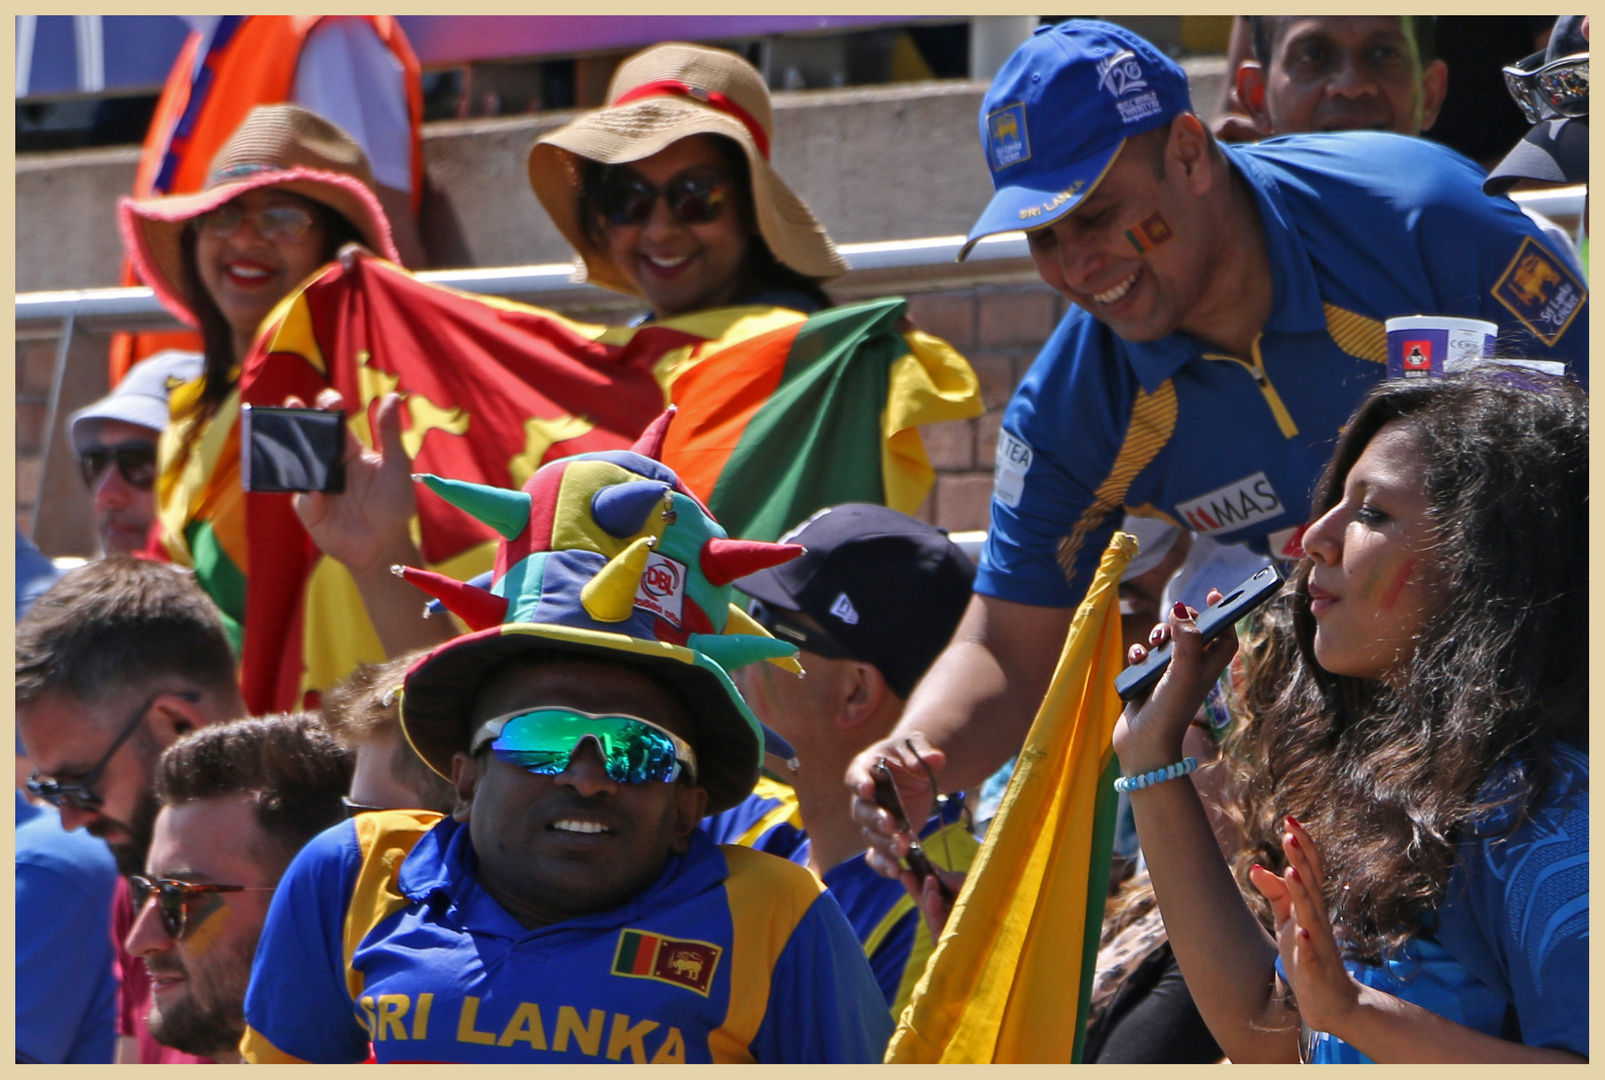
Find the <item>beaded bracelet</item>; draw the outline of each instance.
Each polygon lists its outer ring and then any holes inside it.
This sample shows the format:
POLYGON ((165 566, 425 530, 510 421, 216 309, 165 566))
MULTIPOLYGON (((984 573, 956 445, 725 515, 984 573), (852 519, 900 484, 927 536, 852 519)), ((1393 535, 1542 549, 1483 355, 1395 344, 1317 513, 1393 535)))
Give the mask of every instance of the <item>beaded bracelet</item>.
POLYGON ((1197 758, 1189 756, 1180 762, 1133 777, 1120 777, 1115 780, 1113 786, 1117 792, 1126 793, 1144 788, 1169 780, 1187 775, 1197 769, 1198 763, 1197 758))

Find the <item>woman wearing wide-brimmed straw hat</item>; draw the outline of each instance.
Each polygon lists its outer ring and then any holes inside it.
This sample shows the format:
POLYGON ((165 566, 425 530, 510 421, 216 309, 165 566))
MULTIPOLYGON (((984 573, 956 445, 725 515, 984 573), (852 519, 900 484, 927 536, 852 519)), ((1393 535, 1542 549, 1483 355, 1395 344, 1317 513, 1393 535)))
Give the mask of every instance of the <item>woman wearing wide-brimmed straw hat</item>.
POLYGON ((604 107, 542 137, 530 152, 529 173, 534 192, 577 253, 582 277, 607 288, 643 296, 659 319, 740 303, 789 307, 809 313, 831 305, 821 286, 845 272, 847 265, 805 203, 792 192, 769 163, 774 120, 768 91, 758 71, 733 52, 670 42, 628 58, 613 77, 604 107))
POLYGON ((208 482, 182 483, 185 473, 201 474, 211 468, 190 469, 193 456, 222 461, 222 436, 236 416, 239 370, 266 315, 349 242, 359 242, 387 259, 400 262, 388 223, 375 192, 370 164, 359 145, 341 129, 297 105, 257 106, 213 159, 206 188, 197 193, 119 202, 119 226, 136 270, 168 310, 185 323, 201 329, 205 361, 201 378, 172 392, 173 421, 162 441, 158 496, 163 548, 177 561, 195 566, 199 582, 235 624, 243 623, 243 508, 235 458, 208 482), (196 533, 197 526, 217 526, 204 542, 196 533), (202 557, 202 550, 219 551, 228 558, 202 557))
POLYGON ((360 242, 386 258, 399 262, 388 222, 376 195, 370 165, 359 145, 339 128, 305 109, 287 104, 256 107, 213 159, 206 188, 197 193, 137 200, 126 198, 119 203, 119 226, 135 268, 169 311, 202 331, 206 356, 204 403, 213 412, 234 384, 233 369, 242 361, 265 315, 348 242, 360 242))

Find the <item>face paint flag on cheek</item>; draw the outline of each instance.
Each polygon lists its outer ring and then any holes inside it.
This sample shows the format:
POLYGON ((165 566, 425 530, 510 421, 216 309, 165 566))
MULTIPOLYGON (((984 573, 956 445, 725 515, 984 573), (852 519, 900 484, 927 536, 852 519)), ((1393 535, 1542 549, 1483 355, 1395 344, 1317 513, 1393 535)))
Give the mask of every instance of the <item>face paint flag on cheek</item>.
POLYGON ((1162 214, 1156 211, 1140 223, 1125 232, 1125 236, 1132 245, 1138 254, 1146 254, 1171 239, 1174 234, 1162 214))

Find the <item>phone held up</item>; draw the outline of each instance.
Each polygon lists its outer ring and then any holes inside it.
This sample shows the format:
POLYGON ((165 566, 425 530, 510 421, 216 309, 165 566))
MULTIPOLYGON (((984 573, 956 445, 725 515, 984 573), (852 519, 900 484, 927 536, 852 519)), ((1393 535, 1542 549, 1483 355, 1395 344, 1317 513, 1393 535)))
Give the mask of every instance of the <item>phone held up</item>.
POLYGON ((241 480, 244 491, 260 493, 306 492, 341 493, 345 486, 345 412, 336 410, 258 406, 244 405, 241 411, 241 480))
MULTIPOLYGON (((1257 608, 1277 593, 1284 580, 1275 566, 1267 566, 1247 579, 1216 603, 1208 606, 1199 614, 1198 625, 1203 644, 1207 645, 1233 624, 1257 608)), ((1149 653, 1142 663, 1127 667, 1115 678, 1115 688, 1121 701, 1129 701, 1146 693, 1156 684, 1170 663, 1173 643, 1167 642, 1163 647, 1149 653)))
MULTIPOLYGON (((898 830, 910 834, 915 833, 898 792, 887 759, 881 757, 871 769, 875 785, 875 801, 878 806, 890 813, 898 830)), ((943 881, 935 866, 918 843, 914 841, 904 859, 910 871, 914 873, 922 888, 927 877, 935 877, 940 891, 944 899, 951 902, 955 897, 952 891, 943 881)))

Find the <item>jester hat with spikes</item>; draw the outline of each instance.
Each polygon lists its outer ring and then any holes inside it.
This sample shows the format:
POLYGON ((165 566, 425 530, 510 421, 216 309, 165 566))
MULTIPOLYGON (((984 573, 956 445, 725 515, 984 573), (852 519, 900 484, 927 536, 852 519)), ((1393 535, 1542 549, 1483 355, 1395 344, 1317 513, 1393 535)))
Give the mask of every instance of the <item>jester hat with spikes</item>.
POLYGON ((733 807, 753 791, 763 756, 763 731, 726 673, 747 663, 767 661, 799 673, 794 646, 777 640, 731 602, 731 581, 802 554, 800 546, 729 539, 699 499, 657 458, 674 411, 671 406, 629 450, 586 453, 547 463, 516 491, 424 475, 417 478, 436 494, 497 530, 501 537, 489 589, 409 566, 394 569, 461 618, 472 631, 435 649, 408 670, 401 701, 401 725, 411 745, 431 768, 449 779, 453 754, 469 747, 470 709, 476 687, 491 669, 511 657, 538 651, 614 661, 652 673, 679 693, 696 725, 697 782, 707 790, 709 814, 733 807))

